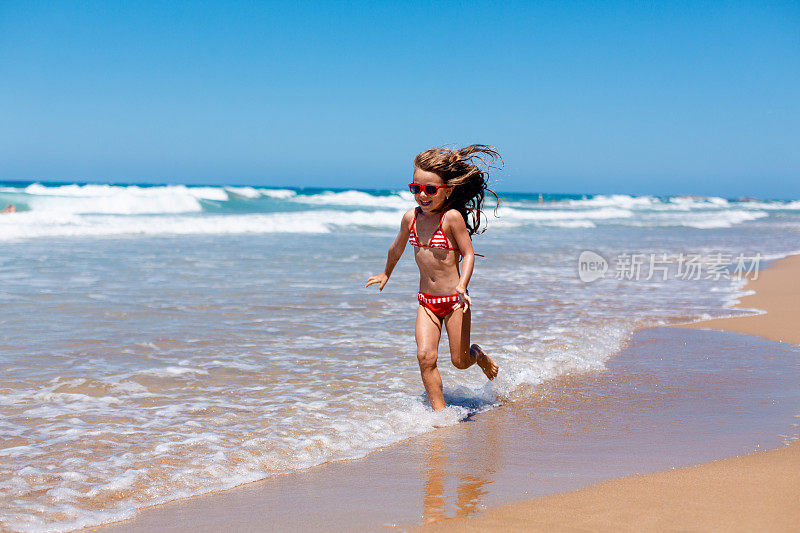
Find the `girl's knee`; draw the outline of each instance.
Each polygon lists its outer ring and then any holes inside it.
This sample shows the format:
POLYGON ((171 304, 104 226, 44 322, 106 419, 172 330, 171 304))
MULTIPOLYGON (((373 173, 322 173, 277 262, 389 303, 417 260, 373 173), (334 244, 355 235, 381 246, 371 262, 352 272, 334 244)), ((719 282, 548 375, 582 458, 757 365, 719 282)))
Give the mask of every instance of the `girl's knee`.
POLYGON ((451 353, 451 361, 454 366, 458 369, 462 370, 470 367, 472 363, 470 359, 470 355, 469 351, 464 351, 461 353, 451 353))
POLYGON ((422 348, 418 348, 417 352, 417 356, 419 364, 421 368, 428 368, 435 367, 438 355, 436 350, 426 349, 422 348))
POLYGON ((464 359, 451 358, 452 363, 456 368, 461 370, 469 368, 471 366, 469 361, 463 360, 464 359))

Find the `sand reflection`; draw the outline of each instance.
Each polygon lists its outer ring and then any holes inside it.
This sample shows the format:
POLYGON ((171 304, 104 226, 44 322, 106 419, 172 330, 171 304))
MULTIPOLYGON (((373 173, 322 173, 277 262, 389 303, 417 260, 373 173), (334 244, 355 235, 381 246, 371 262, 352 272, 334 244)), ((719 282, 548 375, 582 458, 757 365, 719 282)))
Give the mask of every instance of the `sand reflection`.
POLYGON ((474 514, 486 507, 485 499, 492 481, 491 476, 497 469, 498 454, 495 446, 496 436, 494 431, 482 432, 481 438, 474 441, 468 447, 450 437, 449 432, 441 431, 429 436, 426 449, 424 486, 423 491, 423 521, 428 523, 451 517, 462 517, 474 514))

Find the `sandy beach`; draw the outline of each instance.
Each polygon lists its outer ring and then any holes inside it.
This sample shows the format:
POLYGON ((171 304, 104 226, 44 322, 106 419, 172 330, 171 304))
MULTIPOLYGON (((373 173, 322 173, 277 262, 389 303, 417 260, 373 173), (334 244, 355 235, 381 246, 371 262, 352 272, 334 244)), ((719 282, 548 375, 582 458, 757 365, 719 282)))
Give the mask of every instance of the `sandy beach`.
MULTIPOLYGON (((439 521, 425 526, 424 531, 690 531, 797 531, 800 527, 800 443, 795 442, 778 449, 730 458, 681 469, 608 481, 580 490, 496 507, 477 517, 439 521)), ((764 310, 765 314, 697 322, 682 327, 697 329, 715 329, 748 334, 788 343, 800 343, 800 330, 797 326, 800 315, 800 255, 777 260, 744 287, 755 293, 742 298, 737 307, 764 310)))

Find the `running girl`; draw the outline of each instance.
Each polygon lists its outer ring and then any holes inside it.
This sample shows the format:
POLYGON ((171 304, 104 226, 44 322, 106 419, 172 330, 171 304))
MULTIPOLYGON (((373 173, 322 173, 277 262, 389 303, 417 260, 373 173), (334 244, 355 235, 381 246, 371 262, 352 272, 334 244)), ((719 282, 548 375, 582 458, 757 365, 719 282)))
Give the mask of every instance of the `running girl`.
POLYGON ((413 247, 420 277, 415 333, 418 360, 422 378, 432 409, 437 410, 445 408, 441 377, 437 367, 438 348, 443 323, 447 330, 452 364, 459 369, 465 369, 476 363, 491 381, 497 376, 498 366, 476 343, 470 346, 471 302, 467 287, 473 272, 474 258, 471 237, 480 227, 481 209, 486 190, 498 197, 486 185, 487 174, 478 167, 476 160, 488 166, 487 159, 493 164, 500 155, 487 145, 471 145, 457 150, 440 148, 423 151, 414 158, 413 182, 408 186, 419 206, 403 214, 399 233, 390 248, 384 272, 368 279, 366 287, 377 283, 381 292, 409 242, 413 247))

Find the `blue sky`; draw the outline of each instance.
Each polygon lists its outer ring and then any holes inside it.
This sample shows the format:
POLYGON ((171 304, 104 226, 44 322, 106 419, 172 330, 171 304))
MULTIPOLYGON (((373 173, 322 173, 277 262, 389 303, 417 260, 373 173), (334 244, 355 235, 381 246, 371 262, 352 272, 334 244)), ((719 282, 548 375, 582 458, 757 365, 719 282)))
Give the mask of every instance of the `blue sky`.
POLYGON ((412 157, 427 147, 478 142, 497 146, 507 163, 494 177, 497 190, 559 193, 703 194, 800 199, 800 2, 319 2, 4 2, 0 4, 0 179, 397 188, 408 182, 412 157))

